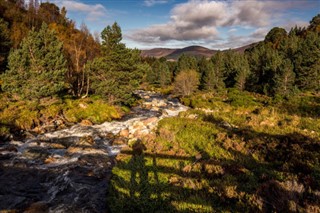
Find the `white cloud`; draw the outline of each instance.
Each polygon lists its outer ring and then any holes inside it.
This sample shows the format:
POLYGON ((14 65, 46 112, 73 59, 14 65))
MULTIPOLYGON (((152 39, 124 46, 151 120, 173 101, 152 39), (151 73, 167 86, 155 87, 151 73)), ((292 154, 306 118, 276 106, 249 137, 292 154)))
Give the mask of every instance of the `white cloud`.
MULTIPOLYGON (((296 5, 285 1, 263 1, 255 0, 245 1, 191 0, 185 3, 177 4, 171 11, 170 20, 166 23, 154 25, 142 29, 138 29, 130 33, 128 38, 136 42, 147 44, 151 42, 156 44, 175 41, 195 42, 195 41, 211 43, 222 43, 216 40, 222 37, 218 29, 226 28, 229 34, 234 33, 236 28, 240 27, 244 29, 259 30, 252 35, 248 35, 249 38, 241 37, 239 42, 244 44, 247 40, 251 39, 255 41, 259 37, 261 40, 261 33, 267 28, 269 29, 273 22, 273 18, 277 15, 282 14, 283 11, 296 5)), ((150 5, 156 1, 154 0, 150 0, 145 2, 150 2, 150 5)), ((232 42, 227 40, 224 42, 232 42)))
POLYGON ((168 3, 168 0, 144 0, 144 5, 148 7, 155 6, 153 5, 160 4, 164 4, 168 3))
POLYGON ((107 10, 103 5, 99 4, 86 4, 79 1, 71 0, 52 0, 52 2, 60 6, 60 7, 64 7, 68 10, 66 11, 75 12, 79 12, 85 14, 86 19, 90 21, 94 21, 97 20, 102 17, 106 16, 107 12, 107 10))
POLYGON ((287 30, 288 33, 291 29, 292 28, 297 27, 295 26, 300 27, 307 27, 309 26, 309 22, 298 20, 292 21, 294 20, 288 20, 284 26, 282 27, 287 30))
POLYGON ((239 31, 235 28, 232 28, 228 30, 229 33, 233 33, 239 31))

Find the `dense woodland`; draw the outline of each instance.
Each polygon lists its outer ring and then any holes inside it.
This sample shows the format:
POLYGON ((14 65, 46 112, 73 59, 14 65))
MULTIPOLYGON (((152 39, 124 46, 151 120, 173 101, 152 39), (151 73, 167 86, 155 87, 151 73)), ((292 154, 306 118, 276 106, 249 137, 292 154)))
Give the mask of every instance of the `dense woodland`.
POLYGON ((119 118, 139 101, 132 91, 139 88, 158 91, 175 96, 193 109, 175 118, 165 119, 160 122, 155 138, 144 142, 150 153, 131 166, 130 156, 120 156, 119 163, 115 169, 108 200, 114 211, 127 212, 148 210, 183 211, 190 210, 206 212, 237 211, 248 212, 263 211, 319 212, 320 188, 319 146, 320 84, 320 14, 316 15, 307 28, 295 27, 288 32, 283 28, 275 27, 266 35, 264 40, 242 53, 231 51, 219 51, 210 58, 198 58, 184 54, 176 61, 168 61, 164 58, 141 58, 139 50, 127 48, 122 42, 121 27, 116 23, 103 29, 100 36, 92 35, 84 22, 79 29, 73 21, 68 19, 66 9, 47 2, 39 4, 38 0, 30 0, 28 4, 22 0, 0 0, 0 136, 6 140, 10 132, 14 134, 23 129, 40 133, 36 127, 61 119, 67 123, 76 123, 86 119, 95 124, 119 118), (150 197, 129 196, 127 167, 162 173, 150 180, 150 185, 142 185, 144 191, 150 191, 150 197), (158 166, 154 162, 158 155, 163 157, 158 158, 158 166), (156 190, 157 195, 151 195, 156 190))

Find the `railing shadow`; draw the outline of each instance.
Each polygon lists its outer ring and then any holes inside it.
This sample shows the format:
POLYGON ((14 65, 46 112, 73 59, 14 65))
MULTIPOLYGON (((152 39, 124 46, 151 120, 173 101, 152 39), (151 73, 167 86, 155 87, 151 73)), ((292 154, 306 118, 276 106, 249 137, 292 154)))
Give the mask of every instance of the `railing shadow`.
MULTIPOLYGON (((113 173, 109 202, 120 202, 112 207, 114 212, 227 212, 236 210, 240 212, 296 212, 302 209, 316 209, 320 204, 320 182, 316 179, 320 174, 319 165, 315 167, 304 162, 303 159, 309 158, 312 162, 320 156, 314 151, 320 149, 320 143, 313 138, 297 133, 282 135, 275 135, 257 132, 249 128, 234 128, 223 124, 223 120, 210 117, 205 120, 217 125, 228 134, 243 138, 246 143, 246 151, 230 148, 226 150, 233 155, 232 159, 214 159, 204 150, 195 145, 194 149, 202 156, 181 156, 173 154, 150 152, 144 147, 136 154, 135 147, 131 150, 123 150, 120 154, 126 156, 126 160, 120 160, 117 164, 117 169, 125 173, 113 173), (198 187, 203 181, 207 182, 207 186, 198 187), (173 164, 164 164, 166 160, 176 162, 173 164), (186 207, 178 209, 176 203, 180 205, 186 207), (125 177, 130 173, 130 181, 125 177), (292 178, 284 177, 289 174, 292 178), (255 156, 259 155, 259 160, 255 156)), ((220 143, 221 148, 227 149, 220 143)))

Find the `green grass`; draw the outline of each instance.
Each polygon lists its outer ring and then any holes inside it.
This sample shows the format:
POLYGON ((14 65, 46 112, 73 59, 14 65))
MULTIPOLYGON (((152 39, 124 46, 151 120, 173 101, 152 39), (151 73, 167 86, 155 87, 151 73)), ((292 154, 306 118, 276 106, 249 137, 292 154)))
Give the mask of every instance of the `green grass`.
POLYGON ((117 109, 113 106, 111 106, 103 101, 101 100, 92 100, 88 99, 82 100, 74 100, 68 99, 65 101, 66 105, 63 111, 64 115, 69 122, 77 123, 84 119, 89 120, 93 123, 101 123, 105 121, 109 121, 113 119, 116 119, 121 117, 121 115, 117 109))
POLYGON ((93 123, 96 124, 120 118, 124 112, 128 111, 128 109, 112 106, 101 100, 92 98, 80 99, 74 99, 68 98, 64 99, 52 98, 46 98, 32 101, 22 100, 11 100, 5 97, 1 97, 0 112, 0 136, 3 136, 14 130, 20 129, 25 130, 31 130, 36 127, 45 123, 49 123, 56 119, 64 118, 68 122, 73 123, 77 123, 83 120, 88 120, 93 123))
MULTIPOLYGON (((146 149, 142 155, 135 154, 135 150, 130 148, 125 149, 117 158, 117 163, 113 170, 113 176, 108 198, 108 202, 113 212, 255 212, 268 211, 315 212, 320 211, 320 168, 319 164, 320 154, 320 134, 319 127, 320 119, 312 113, 295 113, 283 107, 292 102, 273 103, 270 98, 249 93, 236 95, 232 94, 209 94, 201 93, 183 100, 195 109, 182 113, 178 117, 162 119, 159 123, 155 139, 151 141, 145 141, 146 149), (250 100, 250 105, 244 106, 246 100, 250 100), (234 97, 244 95, 249 97, 234 97)), ((309 101, 317 98, 308 96, 309 101)), ((310 104, 306 100, 303 104, 310 104)), ((312 105, 318 106, 316 101, 312 105)))

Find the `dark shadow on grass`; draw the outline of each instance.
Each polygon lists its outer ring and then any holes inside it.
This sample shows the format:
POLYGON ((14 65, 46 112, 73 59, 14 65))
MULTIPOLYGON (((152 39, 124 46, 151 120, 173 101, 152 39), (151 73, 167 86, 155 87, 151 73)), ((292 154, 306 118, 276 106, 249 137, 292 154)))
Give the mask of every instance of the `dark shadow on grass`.
MULTIPOLYGON (((211 116, 203 119, 216 125, 229 136, 235 137, 246 142, 242 150, 233 144, 227 148, 223 142, 214 142, 220 147, 227 150, 233 157, 232 159, 218 159, 210 157, 206 150, 195 145, 194 149, 200 154, 193 156, 180 156, 161 153, 153 153, 145 152, 139 156, 135 156, 134 151, 126 151, 121 153, 132 157, 129 162, 122 161, 117 164, 118 169, 131 172, 133 180, 139 176, 150 179, 146 182, 138 182, 145 186, 151 191, 142 196, 132 197, 113 188, 112 201, 118 201, 125 200, 124 206, 113 209, 117 212, 148 212, 157 212, 189 212, 185 210, 177 210, 172 202, 179 202, 197 206, 211 206, 214 211, 249 212, 298 212, 313 209, 318 210, 320 205, 320 172, 318 159, 320 159, 320 142, 310 137, 297 133, 282 135, 275 135, 257 132, 249 128, 236 128, 221 119, 211 116), (161 164, 157 162, 163 159, 177 161, 176 166, 161 164), (204 181, 209 184, 200 188, 196 187, 204 181), (168 181, 158 178, 164 175, 168 177, 168 181), (143 158, 151 159, 147 165, 143 158), (140 166, 132 166, 139 161, 140 166), (141 171, 132 172, 133 169, 141 171), (153 176, 154 182, 150 182, 153 176), (198 165, 201 168, 195 169, 198 165)), ((138 180, 130 183, 120 176, 114 175, 112 186, 131 190, 131 183, 137 184, 138 180)), ((236 139, 231 143, 238 143, 236 139)))

